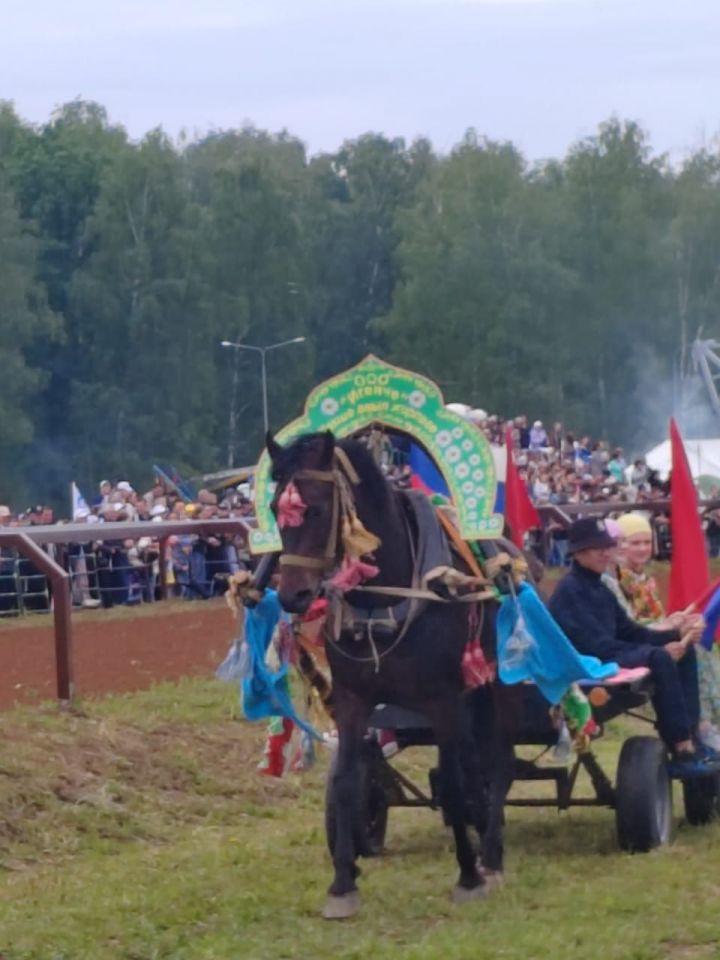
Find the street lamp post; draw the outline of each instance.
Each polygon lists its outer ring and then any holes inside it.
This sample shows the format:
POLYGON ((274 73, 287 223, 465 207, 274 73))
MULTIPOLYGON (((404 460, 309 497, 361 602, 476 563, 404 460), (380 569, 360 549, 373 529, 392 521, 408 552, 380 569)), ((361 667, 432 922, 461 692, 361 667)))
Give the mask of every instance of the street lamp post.
MULTIPOLYGON (((262 397, 263 401, 263 414, 264 434, 267 434, 269 427, 268 400, 266 355, 269 351, 293 344, 304 342, 306 338, 302 335, 291 339, 264 346, 257 346, 224 340, 220 342, 222 347, 250 351, 260 354, 261 362, 262 397)), ((235 429, 234 414, 235 396, 233 395, 230 415, 231 425, 231 449, 234 439, 234 433, 235 429)))

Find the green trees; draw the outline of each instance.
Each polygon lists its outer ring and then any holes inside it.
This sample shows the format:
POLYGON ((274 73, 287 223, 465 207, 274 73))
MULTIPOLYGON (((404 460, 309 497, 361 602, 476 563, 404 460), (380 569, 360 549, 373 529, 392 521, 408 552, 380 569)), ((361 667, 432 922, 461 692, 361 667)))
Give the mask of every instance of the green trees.
MULTIPOLYGON (((214 404, 205 410, 215 443, 216 462, 252 463, 262 446, 262 409, 259 357, 248 352, 220 351, 217 346, 222 339, 265 345, 304 335, 308 305, 314 295, 314 280, 308 224, 310 220, 309 184, 304 146, 286 135, 275 137, 250 128, 216 135, 188 150, 186 160, 189 188, 198 212, 198 289, 201 296, 202 329, 212 356, 209 368, 218 391, 214 404), (228 408, 235 394, 237 421, 235 430, 229 425, 228 408)), ((276 429, 296 413, 313 377, 313 344, 268 355, 270 422, 276 429)))
POLYGON ((3 493, 18 490, 25 493, 25 478, 21 463, 23 451, 28 449, 35 439, 34 422, 39 415, 38 398, 48 376, 43 370, 32 365, 31 356, 45 351, 45 344, 53 340, 57 329, 46 305, 44 289, 36 280, 37 243, 22 223, 4 173, 0 169, 0 372, 0 461, 3 465, 3 493))
POLYGON ((543 405, 544 391, 553 390, 552 374, 546 367, 553 359, 546 328, 554 289, 563 277, 563 268, 547 257, 544 242, 550 202, 528 176, 523 159, 511 145, 481 140, 471 131, 445 162, 436 164, 419 187, 415 203, 400 214, 399 278, 392 311, 378 323, 396 359, 431 375, 450 398, 512 413, 519 400, 535 408, 543 405))
POLYGON ((306 343, 268 354, 270 421, 276 428, 297 413, 310 386, 373 351, 435 377, 448 396, 509 416, 524 412, 640 449, 663 434, 666 416, 702 403, 695 390, 689 348, 696 335, 717 336, 720 279, 720 158, 701 150, 677 168, 653 154, 646 136, 635 124, 612 119, 560 159, 532 166, 512 144, 494 142, 470 131, 446 157, 430 146, 368 133, 331 153, 309 158, 300 140, 247 127, 175 144, 158 129, 135 143, 95 104, 76 101, 61 108, 41 127, 25 125, 9 105, 0 103, 0 448, 3 462, 0 499, 31 496, 63 500, 71 477, 89 485, 107 473, 143 482, 153 460, 171 461, 187 473, 255 460, 263 440, 259 357, 219 348, 222 339, 262 345, 304 335, 306 343))
POLYGON ((396 252, 400 237, 399 212, 412 202, 418 187, 434 162, 428 142, 418 141, 408 149, 402 139, 390 140, 380 135, 368 134, 355 141, 345 143, 337 154, 319 156, 311 163, 310 173, 314 190, 312 238, 315 275, 315 292, 310 311, 309 330, 317 344, 317 375, 322 378, 359 360, 370 351, 383 349, 383 339, 373 321, 387 313, 391 306, 397 278, 396 252))

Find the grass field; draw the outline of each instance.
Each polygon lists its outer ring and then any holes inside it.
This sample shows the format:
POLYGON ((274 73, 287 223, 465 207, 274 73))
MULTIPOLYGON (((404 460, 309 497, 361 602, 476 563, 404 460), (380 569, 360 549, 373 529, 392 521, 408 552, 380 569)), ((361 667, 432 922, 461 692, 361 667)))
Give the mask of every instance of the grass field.
MULTIPOLYGON (((411 960, 590 958, 640 960, 720 957, 720 826, 693 828, 682 825, 677 801, 675 840, 671 847, 643 856, 620 855, 616 847, 613 816, 610 810, 508 811, 507 883, 486 901, 459 908, 449 902, 456 871, 450 841, 438 815, 428 811, 391 810, 387 855, 363 864, 361 916, 333 925, 318 918, 331 870, 321 829, 325 757, 311 772, 272 782, 253 772, 262 747, 263 729, 239 721, 235 690, 212 681, 189 681, 144 692, 86 703, 75 713, 59 714, 53 706, 3 714, 0 759, 0 952, 5 960, 205 960, 336 957, 411 960)), ((433 751, 416 750, 402 755, 403 766, 422 782, 433 751)), ((618 730, 600 745, 611 768, 620 743, 618 730)))

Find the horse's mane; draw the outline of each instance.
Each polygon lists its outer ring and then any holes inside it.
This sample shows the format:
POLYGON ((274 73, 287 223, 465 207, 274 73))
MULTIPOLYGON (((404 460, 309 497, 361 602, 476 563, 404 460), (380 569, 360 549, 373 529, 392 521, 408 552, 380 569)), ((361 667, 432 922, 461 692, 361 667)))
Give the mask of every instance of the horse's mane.
MULTIPOLYGON (((392 489, 366 445, 351 437, 335 441, 335 445, 346 453, 361 479, 364 493, 374 502, 377 507, 390 506, 392 489)), ((316 432, 302 435, 282 449, 273 459, 272 472, 272 479, 281 484, 286 482, 298 471, 307 465, 306 457, 313 449, 320 452, 324 443, 328 442, 329 434, 316 432)))
POLYGON ((379 506, 389 503, 393 489, 377 464, 373 456, 366 445, 353 438, 347 438, 336 442, 338 446, 347 454, 361 479, 365 490, 369 497, 379 506))

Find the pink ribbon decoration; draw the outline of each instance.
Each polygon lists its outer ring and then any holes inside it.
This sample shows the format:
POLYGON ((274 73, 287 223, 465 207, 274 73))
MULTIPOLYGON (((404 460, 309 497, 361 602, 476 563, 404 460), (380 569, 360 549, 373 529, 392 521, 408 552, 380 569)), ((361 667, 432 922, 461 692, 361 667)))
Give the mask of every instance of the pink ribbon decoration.
POLYGON ((304 516, 307 506, 303 500, 301 495, 294 483, 290 482, 285 488, 278 499, 277 518, 278 525, 281 530, 287 527, 299 527, 303 522, 304 516))
POLYGON ((472 689, 494 681, 496 673, 494 666, 488 662, 478 639, 474 638, 466 644, 462 659, 462 672, 466 689, 472 689))
POLYGON ((346 555, 343 559, 340 569, 331 580, 331 585, 343 593, 360 585, 366 580, 376 577, 379 573, 379 568, 354 557, 352 558, 346 555))

